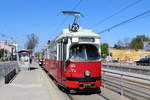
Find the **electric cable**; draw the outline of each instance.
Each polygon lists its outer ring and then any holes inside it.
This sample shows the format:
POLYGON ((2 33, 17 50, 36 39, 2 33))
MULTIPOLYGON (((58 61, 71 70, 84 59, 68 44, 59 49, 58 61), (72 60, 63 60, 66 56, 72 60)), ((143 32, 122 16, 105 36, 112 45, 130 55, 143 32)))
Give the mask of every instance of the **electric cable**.
POLYGON ((97 33, 99 33, 100 34, 111 30, 115 28, 128 23, 135 19, 139 18, 140 17, 149 13, 150 13, 150 10, 148 10, 138 15, 127 20, 123 21, 118 24, 112 26, 97 33))
POLYGON ((98 23, 90 27, 93 28, 94 27, 95 28, 104 22, 108 20, 117 15, 121 13, 127 9, 132 7, 136 5, 137 4, 143 0, 136 0, 136 1, 128 5, 121 9, 109 16, 99 21, 98 22, 98 23))

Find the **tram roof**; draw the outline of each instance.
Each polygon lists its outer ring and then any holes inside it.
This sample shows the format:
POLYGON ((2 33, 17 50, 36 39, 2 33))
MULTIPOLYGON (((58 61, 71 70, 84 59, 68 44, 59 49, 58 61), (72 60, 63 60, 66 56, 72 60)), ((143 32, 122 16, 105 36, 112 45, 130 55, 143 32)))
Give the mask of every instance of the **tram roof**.
POLYGON ((63 29, 59 36, 57 38, 56 36, 56 41, 65 37, 89 37, 100 38, 100 36, 92 31, 92 30, 85 29, 81 29, 77 32, 72 32, 68 30, 70 29, 63 29))

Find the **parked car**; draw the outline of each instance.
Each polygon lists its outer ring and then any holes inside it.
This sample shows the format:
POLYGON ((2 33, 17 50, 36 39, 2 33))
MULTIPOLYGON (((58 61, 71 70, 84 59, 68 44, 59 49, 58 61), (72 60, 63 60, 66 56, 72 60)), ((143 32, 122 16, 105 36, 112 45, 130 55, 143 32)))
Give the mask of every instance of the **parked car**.
POLYGON ((138 61, 136 61, 136 65, 137 65, 150 66, 150 58, 143 58, 138 61))
POLYGON ((112 60, 113 63, 118 63, 120 61, 116 60, 112 60))

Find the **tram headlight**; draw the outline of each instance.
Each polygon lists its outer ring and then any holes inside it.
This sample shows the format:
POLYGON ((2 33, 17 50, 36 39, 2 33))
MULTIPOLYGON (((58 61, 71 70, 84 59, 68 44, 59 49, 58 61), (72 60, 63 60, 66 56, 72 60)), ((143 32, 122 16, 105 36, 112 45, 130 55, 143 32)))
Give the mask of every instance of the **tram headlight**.
POLYGON ((88 76, 87 77, 91 75, 91 72, 88 70, 86 70, 84 74, 86 75, 84 76, 88 76))

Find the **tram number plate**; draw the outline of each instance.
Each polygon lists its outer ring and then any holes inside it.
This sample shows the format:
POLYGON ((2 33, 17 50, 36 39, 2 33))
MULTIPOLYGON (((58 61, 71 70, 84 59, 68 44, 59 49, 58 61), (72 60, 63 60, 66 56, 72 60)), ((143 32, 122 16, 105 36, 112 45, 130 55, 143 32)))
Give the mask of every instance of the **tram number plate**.
POLYGON ((84 86, 83 84, 84 88, 90 88, 91 86, 91 84, 84 84, 84 86))

